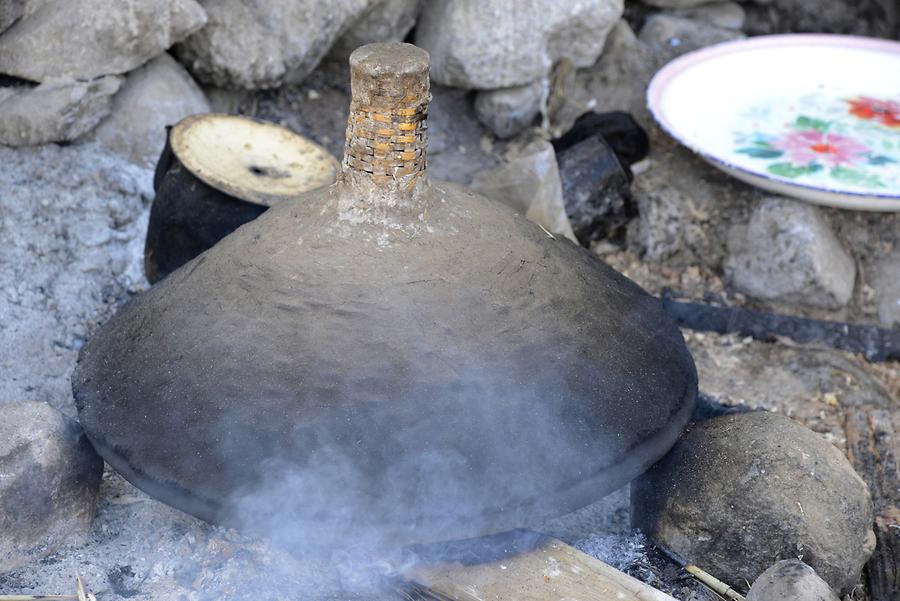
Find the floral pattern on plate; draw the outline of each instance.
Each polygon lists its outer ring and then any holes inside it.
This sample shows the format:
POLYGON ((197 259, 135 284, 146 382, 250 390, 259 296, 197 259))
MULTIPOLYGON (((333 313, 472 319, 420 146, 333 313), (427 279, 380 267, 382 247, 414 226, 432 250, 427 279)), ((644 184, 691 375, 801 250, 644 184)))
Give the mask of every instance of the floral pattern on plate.
POLYGON ((900 188, 900 102, 861 95, 842 99, 818 91, 786 104, 783 98, 753 107, 742 115, 742 122, 753 121, 752 131, 735 133, 735 152, 753 160, 754 165, 779 178, 830 188, 846 188, 875 191, 900 188), (790 107, 790 115, 784 113, 784 106, 790 107), (768 123, 780 123, 774 129, 768 123))

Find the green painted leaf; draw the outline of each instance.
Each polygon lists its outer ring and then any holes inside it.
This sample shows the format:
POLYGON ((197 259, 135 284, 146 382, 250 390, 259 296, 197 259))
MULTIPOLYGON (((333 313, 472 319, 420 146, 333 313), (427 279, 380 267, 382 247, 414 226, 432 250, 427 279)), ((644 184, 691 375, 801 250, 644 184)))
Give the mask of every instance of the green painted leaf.
POLYGON ((806 130, 807 129, 814 129, 823 132, 827 131, 831 124, 831 122, 801 115, 797 117, 794 125, 798 129, 806 130))
POLYGON ((842 166, 835 166, 830 172, 831 177, 844 182, 870 188, 884 187, 878 176, 842 166))
POLYGON ((882 141, 882 145, 885 150, 891 150, 894 148, 894 144, 889 140, 886 139, 882 141))
POLYGON ((800 166, 787 162, 773 164, 768 166, 767 169, 772 174, 793 179, 801 176, 811 174, 821 170, 821 166, 817 164, 813 164, 804 166, 800 166))
POLYGON ((755 147, 747 147, 736 150, 738 153, 742 153, 754 158, 776 158, 782 156, 783 151, 766 146, 759 145, 755 147))
POLYGON ((868 164, 878 166, 897 162, 897 161, 888 156, 882 155, 870 156, 868 164))

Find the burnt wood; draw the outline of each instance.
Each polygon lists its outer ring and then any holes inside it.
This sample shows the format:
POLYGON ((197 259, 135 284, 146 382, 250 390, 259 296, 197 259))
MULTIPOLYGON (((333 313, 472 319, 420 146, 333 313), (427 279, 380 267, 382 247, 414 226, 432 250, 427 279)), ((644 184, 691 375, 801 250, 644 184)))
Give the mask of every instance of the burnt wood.
POLYGON ((664 290, 662 297, 663 308, 682 328, 726 334, 733 333, 763 341, 772 341, 779 337, 785 337, 799 343, 819 343, 841 350, 864 355, 870 361, 887 361, 900 360, 900 330, 883 328, 875 326, 814 319, 741 308, 675 300, 670 291, 664 290))
POLYGON ((650 149, 649 138, 644 130, 631 114, 620 111, 601 113, 589 111, 578 118, 568 132, 552 141, 555 151, 560 153, 591 137, 601 137, 615 153, 628 175, 630 182, 632 177, 629 166, 647 157, 650 149))
MULTIPOLYGON (((520 531, 512 534, 525 539, 524 544, 508 543, 509 536, 494 537, 497 547, 489 560, 475 562, 468 553, 459 560, 448 560, 434 564, 416 563, 403 572, 408 584, 400 588, 409 598, 466 601, 479 601, 485 599, 514 599, 518 601, 569 601, 575 599, 586 601, 676 601, 673 597, 557 539, 534 532, 520 531)), ((477 544, 488 546, 493 542, 488 540, 477 544)))
POLYGON ((575 234, 581 244, 588 247, 592 241, 613 236, 622 231, 628 221, 636 212, 630 190, 630 176, 608 144, 599 136, 590 136, 557 153, 557 159, 566 211, 575 234))
POLYGON ((856 470, 869 486, 875 509, 875 524, 876 546, 874 552, 865 569, 866 582, 870 601, 896 601, 900 592, 900 442, 890 410, 862 408, 846 416, 845 431, 847 439, 847 454, 856 470))

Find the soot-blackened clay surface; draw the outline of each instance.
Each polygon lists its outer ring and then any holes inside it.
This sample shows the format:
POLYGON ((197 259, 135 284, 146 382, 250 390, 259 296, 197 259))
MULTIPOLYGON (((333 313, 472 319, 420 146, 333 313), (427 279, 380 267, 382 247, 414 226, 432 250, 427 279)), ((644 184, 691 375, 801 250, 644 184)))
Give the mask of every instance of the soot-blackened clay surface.
POLYGON ((153 496, 208 520, 258 529, 307 545, 369 542, 392 545, 460 538, 505 530, 588 504, 637 476, 670 449, 692 412, 697 390, 696 370, 679 331, 656 300, 576 244, 549 234, 505 206, 426 177, 424 118, 428 100, 427 53, 407 44, 375 44, 358 49, 351 58, 353 96, 344 165, 337 184, 277 204, 128 304, 85 345, 72 383, 81 420, 95 447, 114 468, 153 496))

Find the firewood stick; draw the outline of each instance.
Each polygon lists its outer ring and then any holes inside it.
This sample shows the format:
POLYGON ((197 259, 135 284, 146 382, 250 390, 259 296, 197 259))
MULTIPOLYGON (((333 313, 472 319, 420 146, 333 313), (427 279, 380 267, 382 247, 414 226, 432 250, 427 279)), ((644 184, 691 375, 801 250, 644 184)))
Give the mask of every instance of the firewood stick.
POLYGON ((672 597, 556 539, 537 534, 536 544, 529 548, 481 563, 447 561, 435 564, 418 564, 405 570, 401 576, 412 583, 412 593, 407 595, 416 600, 463 601, 491 600, 540 601, 559 601, 574 599, 585 601, 676 601, 672 597))
POLYGON ((900 523, 900 439, 897 435, 897 428, 890 411, 868 407, 862 407, 847 416, 844 428, 847 440, 847 454, 856 471, 869 485, 875 510, 874 530, 876 535, 876 547, 866 567, 866 574, 869 596, 872 601, 896 601, 896 594, 900 587, 900 523))
POLYGON ((692 564, 687 564, 683 568, 694 577, 722 597, 735 601, 745 601, 745 597, 720 580, 719 580, 705 571, 692 564))
POLYGON ((722 334, 734 333, 767 342, 777 337, 785 337, 802 344, 815 343, 850 352, 863 354, 867 360, 880 362, 900 359, 900 331, 876 326, 820 320, 747 309, 740 307, 720 306, 704 303, 675 300, 671 292, 667 288, 662 295, 663 309, 683 328, 700 331, 710 331, 722 334))
POLYGON ((96 601, 95 596, 90 593, 86 593, 83 582, 80 575, 76 575, 76 595, 0 595, 0 601, 96 601))
POLYGON ((78 601, 88 601, 84 588, 83 582, 79 574, 76 577, 76 585, 78 601))
POLYGON ((0 601, 77 601, 77 596, 73 595, 0 595, 0 601))
POLYGON ((689 562, 679 554, 667 548, 660 546, 656 547, 667 557, 716 594, 733 601, 745 601, 745 597, 736 591, 727 584, 695 565, 689 562))

